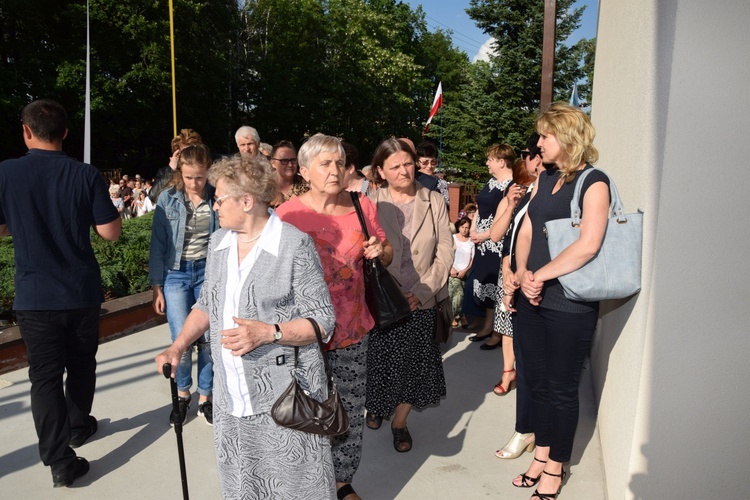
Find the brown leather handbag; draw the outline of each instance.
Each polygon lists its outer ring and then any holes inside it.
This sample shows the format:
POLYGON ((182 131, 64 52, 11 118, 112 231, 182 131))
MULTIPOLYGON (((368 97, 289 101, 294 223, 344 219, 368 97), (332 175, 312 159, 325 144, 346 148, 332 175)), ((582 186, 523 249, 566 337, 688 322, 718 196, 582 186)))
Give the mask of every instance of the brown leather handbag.
POLYGON ((302 389, 298 383, 296 370, 298 365, 298 347, 294 346, 295 358, 293 374, 293 379, 289 386, 273 405, 271 411, 272 418, 278 425, 300 431, 327 436, 335 436, 346 433, 349 429, 349 419, 333 380, 327 354, 324 349, 321 332, 317 322, 310 318, 307 318, 313 326, 324 362, 329 392, 329 398, 322 402, 317 401, 302 389))

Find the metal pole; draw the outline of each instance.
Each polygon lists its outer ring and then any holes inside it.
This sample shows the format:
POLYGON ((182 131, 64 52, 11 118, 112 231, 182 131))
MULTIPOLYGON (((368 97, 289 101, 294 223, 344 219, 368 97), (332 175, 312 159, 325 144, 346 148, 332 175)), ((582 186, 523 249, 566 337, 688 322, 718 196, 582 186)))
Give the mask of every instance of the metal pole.
POLYGON ((556 32, 556 0, 545 0, 543 42, 542 67, 541 93, 540 100, 540 110, 543 111, 547 109, 552 102, 554 82, 555 44, 556 32))
POLYGON ((171 59, 171 69, 172 91, 173 122, 173 136, 177 136, 177 123, 176 104, 175 61, 174 38, 173 4, 173 0, 169 0, 170 37, 171 59))

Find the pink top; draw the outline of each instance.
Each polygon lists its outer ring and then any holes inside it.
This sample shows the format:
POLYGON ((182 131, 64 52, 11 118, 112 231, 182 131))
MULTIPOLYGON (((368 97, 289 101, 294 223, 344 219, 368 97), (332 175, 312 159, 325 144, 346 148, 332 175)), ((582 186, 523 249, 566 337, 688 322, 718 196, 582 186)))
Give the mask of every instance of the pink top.
MULTIPOLYGON (((277 215, 284 221, 291 224, 312 237, 319 254, 334 308, 336 323, 332 339, 327 345, 328 350, 343 348, 359 342, 374 327, 374 321, 366 305, 363 271, 364 238, 359 220, 355 211, 342 215, 331 215, 321 214, 304 205, 296 196, 276 208, 277 215)), ((379 222, 375 206, 366 196, 360 196, 360 201, 369 233, 382 241, 387 238, 379 222)))

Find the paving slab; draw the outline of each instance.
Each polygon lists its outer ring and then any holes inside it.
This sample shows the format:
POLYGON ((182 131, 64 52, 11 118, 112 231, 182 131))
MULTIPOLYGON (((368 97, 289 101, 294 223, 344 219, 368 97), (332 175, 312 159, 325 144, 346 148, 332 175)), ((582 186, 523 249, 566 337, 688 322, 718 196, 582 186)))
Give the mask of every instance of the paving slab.
MULTIPOLYGON (((99 433, 76 451, 91 462, 91 471, 69 488, 52 489, 50 470, 40 463, 30 407, 27 368, 0 375, 0 497, 32 499, 100 499, 141 498, 176 499, 182 497, 175 433, 167 422, 172 403, 168 381, 156 373, 153 358, 169 343, 169 329, 165 324, 99 346, 97 390, 92 414, 99 419, 99 433)), ((410 453, 398 453, 394 450, 388 421, 377 431, 365 429, 362 462, 352 485, 364 500, 403 499, 529 498, 533 490, 513 488, 510 479, 526 469, 532 457, 529 453, 516 460, 499 460, 494 455, 495 450, 503 446, 514 430, 515 392, 501 398, 491 392, 502 371, 502 350, 482 351, 466 339, 466 332, 458 330, 443 351, 448 396, 437 406, 411 413, 408 424, 415 443, 410 453)), ((589 372, 585 369, 581 391, 581 413, 570 474, 560 498, 594 500, 607 498, 589 372)), ((183 432, 190 496, 203 500, 220 499, 211 429, 197 414, 194 404, 183 432)))

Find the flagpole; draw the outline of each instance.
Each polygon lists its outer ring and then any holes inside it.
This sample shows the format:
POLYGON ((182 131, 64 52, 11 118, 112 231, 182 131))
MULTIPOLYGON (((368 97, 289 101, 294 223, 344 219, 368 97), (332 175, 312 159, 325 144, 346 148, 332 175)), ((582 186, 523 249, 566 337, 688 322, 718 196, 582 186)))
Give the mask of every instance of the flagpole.
POLYGON ((171 57, 171 69, 172 91, 173 122, 173 136, 177 136, 177 126, 176 103, 176 94, 175 71, 175 61, 174 38, 173 4, 173 0, 169 0, 170 37, 171 57))
POLYGON ((90 151, 91 147, 90 134, 90 55, 90 28, 89 1, 87 0, 86 19, 87 28, 86 57, 85 97, 84 130, 84 144, 83 159, 84 163, 91 164, 91 155, 90 151))
POLYGON ((442 108, 441 106, 440 113, 440 124, 439 147, 439 152, 438 163, 441 169, 442 167, 443 169, 442 162, 442 156, 443 134, 443 117, 442 108))

